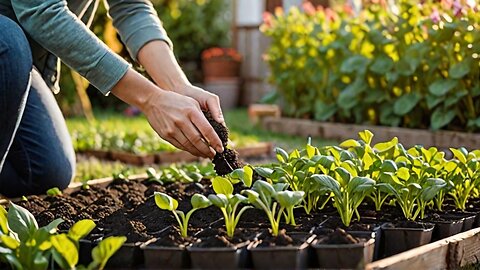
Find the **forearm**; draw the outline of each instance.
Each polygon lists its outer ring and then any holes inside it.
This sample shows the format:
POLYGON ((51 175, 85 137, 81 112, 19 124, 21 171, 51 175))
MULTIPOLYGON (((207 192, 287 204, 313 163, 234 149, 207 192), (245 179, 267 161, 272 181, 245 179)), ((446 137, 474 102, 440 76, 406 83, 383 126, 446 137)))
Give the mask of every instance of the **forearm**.
POLYGON ((121 79, 112 89, 111 93, 123 101, 129 104, 137 107, 141 110, 144 111, 147 106, 148 101, 150 100, 153 95, 158 94, 162 92, 162 90, 149 81, 144 77, 135 71, 130 68, 125 75, 121 79))
POLYGON ((168 44, 163 41, 157 40, 155 41, 151 41, 141 48, 138 54, 138 61, 146 70, 158 86, 164 89, 177 92, 177 93, 185 95, 184 90, 186 85, 191 85, 177 62, 173 53, 168 44))

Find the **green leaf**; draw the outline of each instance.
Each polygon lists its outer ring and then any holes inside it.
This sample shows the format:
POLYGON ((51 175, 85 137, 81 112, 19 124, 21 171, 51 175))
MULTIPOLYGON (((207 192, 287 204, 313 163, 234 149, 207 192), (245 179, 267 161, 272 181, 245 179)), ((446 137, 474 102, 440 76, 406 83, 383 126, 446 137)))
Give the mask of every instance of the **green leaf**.
POLYGON ((367 177, 353 177, 350 181, 347 186, 347 192, 350 194, 360 193, 363 192, 368 193, 372 191, 373 191, 375 185, 375 181, 367 177))
POLYGON ((395 172, 399 169, 398 168, 395 162, 391 160, 386 160, 382 163, 381 167, 381 171, 384 172, 395 172))
POLYGON ((368 130, 366 130, 359 132, 359 134, 360 139, 362 139, 366 144, 370 145, 373 137, 374 136, 372 132, 368 130))
POLYGON ((455 118, 456 114, 455 110, 451 109, 450 110, 446 110, 440 107, 436 109, 435 109, 431 116, 431 128, 434 130, 438 130, 447 125, 455 118))
POLYGON ((369 59, 364 56, 360 55, 353 55, 343 61, 340 68, 340 71, 344 73, 351 73, 355 71, 359 73, 364 73, 370 61, 369 59))
POLYGON ((15 250, 20 246, 20 242, 18 241, 14 238, 10 236, 6 235, 0 235, 0 243, 4 246, 10 249, 11 250, 15 250))
POLYGON ((92 220, 88 219, 84 219, 77 222, 69 229, 68 234, 69 237, 76 242, 88 235, 96 226, 95 222, 92 220))
POLYGON ((421 97, 419 93, 415 92, 410 92, 412 93, 405 94, 403 95, 395 101, 394 106, 394 113, 398 115, 402 116, 410 112, 418 103, 421 99, 421 97))
POLYGON ((209 201, 215 206, 221 208, 225 208, 228 206, 229 202, 227 196, 224 194, 220 194, 214 195, 216 194, 212 194, 208 195, 208 197, 209 201))
POLYGON ((428 94, 426 97, 427 107, 430 109, 432 109, 439 104, 444 100, 445 100, 445 96, 437 96, 428 94))
POLYGON ((315 100, 314 112, 314 116, 315 120, 320 121, 325 121, 332 117, 337 111, 337 105, 335 104, 327 104, 321 100, 317 100, 316 102, 315 100))
POLYGON ((405 181, 407 181, 410 177, 410 172, 408 168, 402 167, 398 169, 396 173, 396 176, 401 179, 405 181))
POLYGON ((462 78, 470 72, 471 68, 471 62, 467 59, 455 64, 450 67, 449 72, 449 77, 453 79, 460 79, 462 78))
POLYGON ((173 211, 177 209, 178 205, 178 201, 166 194, 161 192, 155 192, 154 195, 155 202, 157 206, 161 209, 169 211, 173 211))
POLYGON ((63 194, 61 190, 57 187, 53 187, 55 188, 52 188, 48 190, 47 190, 46 194, 49 196, 55 197, 53 196, 59 196, 63 194))
POLYGON ((289 158, 289 157, 288 153, 284 150, 282 148, 276 147, 275 150, 276 156, 278 161, 282 163, 284 163, 288 162, 289 158))
MULTIPOLYGON (((466 164, 467 163, 467 159, 463 152, 459 150, 454 148, 449 148, 452 153, 456 159, 462 163, 462 164, 466 164)), ((456 168, 456 163, 455 166, 456 168)))
POLYGON ((398 139, 399 138, 395 137, 393 139, 387 142, 384 142, 375 144, 374 148, 377 150, 379 151, 377 152, 383 153, 388 151, 395 147, 398 143, 398 139))
POLYGON ((360 94, 365 91, 367 85, 361 82, 354 82, 341 91, 338 97, 337 102, 338 106, 343 109, 349 110, 356 106, 360 100, 360 94))
POLYGON ((55 249, 63 259, 61 260, 55 256, 54 257, 57 263, 58 263, 65 269, 74 269, 78 262, 79 257, 78 256, 78 252, 76 244, 65 234, 60 234, 58 235, 53 235, 50 240, 52 244, 55 249), (63 260, 66 264, 67 268, 63 265, 63 260))
POLYGON ((339 145, 340 147, 345 148, 357 147, 361 146, 359 142, 357 140, 351 139, 347 139, 349 140, 346 140, 339 145))
POLYGON ((298 204, 302 201, 305 194, 305 192, 301 191, 281 191, 277 193, 276 201, 277 200, 279 204, 283 207, 289 207, 294 206, 298 204))
POLYGON ((376 57, 373 63, 370 67, 370 71, 371 71, 380 75, 383 75, 390 71, 393 68, 394 64, 393 60, 388 56, 383 54, 377 57, 376 57))
POLYGON ((0 228, 2 233, 4 234, 8 234, 9 230, 8 225, 7 211, 5 209, 1 204, 0 206, 0 228))
POLYGON ((329 191, 334 193, 336 197, 341 197, 340 185, 339 184, 335 179, 327 175, 314 174, 311 178, 316 181, 318 185, 323 187, 327 189, 329 191))
MULTIPOLYGON (((259 180, 255 182, 253 186, 254 191, 258 192, 259 194, 263 194, 268 197, 272 197, 276 194, 276 190, 275 189, 271 184, 267 182, 262 180, 259 180)), ((281 182, 280 184, 282 184, 281 182)))
POLYGON ((56 233, 58 225, 64 222, 64 220, 60 218, 57 218, 44 227, 50 234, 56 233))
POLYGON ((20 241, 25 242, 29 237, 33 235, 36 230, 38 230, 38 225, 33 215, 26 209, 11 202, 10 202, 9 206, 9 210, 7 215, 8 217, 8 222, 10 229, 18 235, 20 241))
POLYGON ((230 195, 233 193, 234 189, 232 183, 227 179, 223 177, 218 176, 213 179, 212 180, 212 185, 215 192, 215 193, 220 194, 230 195))
POLYGON ((432 83, 429 87, 429 92, 434 95, 439 96, 443 96, 446 94, 455 87, 456 87, 458 82, 457 80, 449 79, 438 79, 432 83))
POLYGON ((254 170, 261 176, 268 179, 271 178, 272 175, 274 171, 272 169, 264 167, 255 167, 254 170))
MULTIPOLYGON (((114 255, 119 248, 123 245, 127 238, 123 236, 117 237, 119 236, 110 236, 99 243, 92 251, 92 255, 93 261, 91 265, 95 265, 97 266, 92 268, 97 268, 100 270, 104 269, 106 264, 112 255, 114 255)), ((89 267, 90 269, 90 264, 89 267)))
POLYGON ((306 148, 307 156, 307 157, 311 159, 316 153, 316 148, 312 146, 309 144, 307 144, 305 150, 306 148))
POLYGON ((191 203, 193 208, 196 209, 200 209, 205 208, 211 205, 210 199, 209 201, 208 198, 203 195, 199 194, 194 194, 191 199, 191 203))
POLYGON ((243 184, 247 187, 251 187, 253 179, 253 170, 251 166, 247 165, 243 167, 244 174, 243 177, 243 184))

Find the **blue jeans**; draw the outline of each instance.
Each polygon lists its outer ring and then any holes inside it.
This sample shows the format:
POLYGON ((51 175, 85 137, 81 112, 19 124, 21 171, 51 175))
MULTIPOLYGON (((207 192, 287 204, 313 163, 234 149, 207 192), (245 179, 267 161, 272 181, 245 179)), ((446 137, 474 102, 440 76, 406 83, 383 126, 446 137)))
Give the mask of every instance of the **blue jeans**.
POLYGON ((0 15, 0 194, 9 197, 34 194, 41 194, 53 187, 63 188, 67 187, 73 177, 75 169, 75 155, 65 121, 52 93, 32 63, 32 54, 26 36, 18 24, 4 16, 0 15))

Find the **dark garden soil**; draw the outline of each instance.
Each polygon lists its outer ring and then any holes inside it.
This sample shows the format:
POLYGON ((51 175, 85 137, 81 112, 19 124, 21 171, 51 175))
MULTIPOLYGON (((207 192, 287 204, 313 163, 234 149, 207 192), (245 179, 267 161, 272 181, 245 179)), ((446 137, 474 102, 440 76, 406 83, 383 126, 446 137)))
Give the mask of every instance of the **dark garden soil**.
POLYGON ((325 232, 326 235, 320 236, 318 241, 317 244, 329 244, 333 245, 342 244, 356 244, 361 242, 368 241, 368 239, 358 238, 354 237, 346 232, 345 230, 338 228, 329 233, 325 232))

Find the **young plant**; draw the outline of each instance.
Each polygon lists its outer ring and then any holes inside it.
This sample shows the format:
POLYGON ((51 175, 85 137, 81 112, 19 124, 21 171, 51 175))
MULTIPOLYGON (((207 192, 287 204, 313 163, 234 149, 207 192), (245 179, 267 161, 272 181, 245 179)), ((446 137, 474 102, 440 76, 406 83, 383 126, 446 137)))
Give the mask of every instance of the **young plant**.
POLYGON ((358 219, 361 219, 357 209, 363 201, 366 196, 373 192, 375 184, 375 181, 366 177, 352 176, 349 171, 339 166, 336 170, 339 181, 338 181, 328 175, 322 175, 316 174, 311 177, 316 180, 321 188, 333 194, 334 204, 345 226, 349 226, 354 213, 356 214, 358 219))
POLYGON ((470 153, 464 148, 456 149, 450 148, 456 160, 452 162, 457 166, 452 166, 450 176, 448 179, 453 183, 453 187, 450 191, 449 195, 453 198, 456 208, 463 211, 466 210, 468 200, 471 196, 476 188, 480 187, 480 154, 474 151, 470 153))
POLYGON ((248 203, 248 199, 240 194, 233 194, 234 189, 232 183, 227 179, 223 177, 214 177, 212 181, 213 188, 216 194, 210 194, 207 199, 214 205, 220 209, 224 217, 225 225, 227 232, 227 237, 233 237, 234 235, 235 229, 239 221, 242 214, 248 209, 253 207, 248 205, 243 207, 239 210, 238 210, 240 203, 248 203))
POLYGON ((53 187, 55 188, 52 188, 48 190, 47 189, 46 195, 47 193, 47 196, 55 197, 56 196, 61 196, 63 194, 61 190, 57 187, 53 187))
POLYGON ((200 209, 205 208, 211 205, 210 201, 204 196, 200 194, 194 194, 191 199, 192 208, 187 214, 177 209, 178 205, 178 201, 170 196, 164 193, 159 192, 155 192, 154 196, 156 205, 161 209, 171 211, 176 219, 179 225, 182 238, 188 236, 188 226, 189 220, 191 216, 196 210, 200 209))
POLYGON ((46 226, 39 228, 33 215, 24 208, 10 202, 8 214, 4 208, 0 206, 0 259, 10 265, 12 269, 24 269, 45 270, 53 263, 52 259, 63 269, 84 269, 91 270, 104 268, 108 260, 122 245, 126 241, 126 237, 109 237, 101 241, 92 251, 92 255, 93 261, 87 266, 78 266, 79 252, 79 240, 89 234, 96 225, 92 220, 81 220, 75 223, 67 233, 57 234, 57 226, 64 221, 61 219, 56 219, 46 226))
POLYGON ((301 203, 305 194, 303 191, 284 191, 287 185, 284 183, 271 184, 262 180, 258 180, 253 185, 252 189, 243 191, 242 193, 246 194, 250 202, 256 207, 263 210, 266 214, 270 222, 273 237, 274 236, 278 236, 280 220, 285 213, 287 224, 295 225, 295 221, 293 213, 294 207, 301 203))

